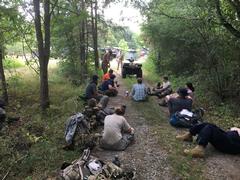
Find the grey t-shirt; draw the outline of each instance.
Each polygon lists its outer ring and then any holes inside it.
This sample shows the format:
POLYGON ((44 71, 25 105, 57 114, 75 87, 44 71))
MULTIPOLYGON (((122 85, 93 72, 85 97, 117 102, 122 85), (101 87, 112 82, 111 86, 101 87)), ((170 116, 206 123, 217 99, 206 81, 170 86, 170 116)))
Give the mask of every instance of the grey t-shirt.
POLYGON ((124 117, 116 114, 112 114, 105 117, 104 122, 104 126, 103 139, 102 139, 105 144, 107 144, 112 145, 118 142, 122 137, 122 132, 127 131, 132 127, 128 124, 128 123, 124 117))

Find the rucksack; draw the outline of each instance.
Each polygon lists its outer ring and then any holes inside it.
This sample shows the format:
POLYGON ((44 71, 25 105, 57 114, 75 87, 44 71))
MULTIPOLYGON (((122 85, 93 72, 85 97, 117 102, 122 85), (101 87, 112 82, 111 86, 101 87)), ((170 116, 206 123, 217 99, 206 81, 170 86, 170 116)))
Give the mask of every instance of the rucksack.
POLYGON ((185 109, 184 109, 181 111, 175 113, 175 117, 176 117, 179 122, 180 120, 180 122, 183 128, 184 127, 189 128, 195 125, 199 124, 203 122, 203 118, 204 112, 203 108, 199 108, 193 111, 192 112, 185 109))
MULTIPOLYGON (((62 166, 60 173, 58 178, 64 180, 73 180, 92 179, 96 180, 101 179, 105 180, 112 179, 117 179, 121 177, 124 177, 129 176, 129 172, 123 172, 122 168, 121 168, 117 166, 111 162, 104 162, 95 157, 91 156, 90 155, 90 151, 89 149, 85 149, 81 158, 76 160, 69 164, 70 163, 64 163, 64 166, 62 166)), ((134 175, 135 174, 131 175, 134 176, 134 175)))

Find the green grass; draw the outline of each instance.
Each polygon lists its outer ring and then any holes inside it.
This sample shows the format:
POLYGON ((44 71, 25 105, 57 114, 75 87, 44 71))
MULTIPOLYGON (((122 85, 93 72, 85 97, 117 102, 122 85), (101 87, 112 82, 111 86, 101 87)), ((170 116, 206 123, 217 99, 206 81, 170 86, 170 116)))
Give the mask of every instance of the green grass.
POLYGON ((12 57, 6 57, 3 62, 4 69, 9 69, 23 67, 25 66, 21 61, 12 57))
MULTIPOLYGON (((158 137, 158 142, 164 150, 168 151, 168 160, 172 168, 174 176, 179 177, 183 179, 204 179, 204 174, 203 170, 205 166, 205 159, 194 159, 183 155, 183 150, 186 148, 193 148, 195 144, 184 143, 176 141, 175 137, 177 134, 176 129, 170 126, 168 122, 168 116, 162 112, 154 99, 152 97, 148 102, 144 103, 134 103, 133 107, 137 109, 143 109, 143 111, 139 111, 146 120, 148 124, 152 126, 152 130, 158 137)), ((226 128, 234 126, 240 127, 240 119, 231 115, 231 107, 226 104, 217 105, 213 103, 210 107, 209 101, 211 101, 211 94, 206 94, 206 92, 199 83, 198 80, 193 77, 176 77, 170 76, 170 80, 174 89, 184 86, 186 82, 190 81, 195 85, 197 90, 195 93, 196 98, 194 107, 203 107, 207 110, 205 114, 205 120, 216 124, 226 129, 226 128)), ((147 60, 143 65, 144 75, 144 79, 150 84, 155 84, 160 80, 160 76, 154 70, 154 66, 152 62, 147 60)), ((136 80, 128 78, 123 81, 129 89, 136 80)))
MULTIPOLYGON (((176 129, 170 126, 168 122, 168 115, 161 110, 154 97, 150 97, 148 102, 140 103, 132 102, 132 107, 136 109, 141 115, 141 116, 145 118, 148 125, 151 126, 150 131, 157 136, 158 142, 163 149, 168 153, 168 161, 172 168, 172 172, 174 176, 179 177, 185 179, 203 179, 203 174, 204 160, 197 160, 190 157, 183 156, 183 151, 185 148, 194 147, 194 143, 192 145, 180 142, 175 139, 176 134, 176 129), (142 109, 142 112, 137 110, 142 109)), ((135 78, 125 78, 124 83, 129 89, 136 80, 135 78)))
POLYGON ((20 73, 18 76, 18 84, 11 81, 9 83, 9 98, 10 104, 7 109, 7 114, 13 116, 21 116, 21 121, 5 126, 0 137, 0 162, 0 177, 3 177, 7 172, 10 165, 14 164, 7 179, 42 179, 61 167, 60 166, 65 161, 70 162, 79 157, 80 153, 79 151, 67 152, 61 149, 63 148, 65 142, 64 137, 65 123, 68 117, 73 113, 81 111, 83 106, 82 102, 77 101, 77 97, 83 90, 83 88, 74 86, 65 79, 57 75, 56 74, 55 70, 50 70, 49 82, 51 106, 44 115, 41 113, 39 105, 39 80, 37 76, 28 72, 29 73, 20 73), (15 164, 15 161, 24 156, 25 158, 15 164))

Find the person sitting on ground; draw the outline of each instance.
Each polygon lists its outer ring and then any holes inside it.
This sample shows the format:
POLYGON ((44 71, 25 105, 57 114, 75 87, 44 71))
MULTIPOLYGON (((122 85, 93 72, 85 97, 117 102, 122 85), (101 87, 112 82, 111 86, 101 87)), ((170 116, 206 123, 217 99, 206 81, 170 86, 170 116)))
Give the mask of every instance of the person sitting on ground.
POLYGON ((111 69, 107 72, 109 73, 104 74, 102 80, 104 81, 109 80, 111 75, 113 74, 113 70, 111 69))
POLYGON ((99 77, 97 75, 93 75, 92 78, 92 80, 88 85, 85 91, 85 98, 88 100, 92 98, 96 99, 97 101, 101 101, 100 100, 103 96, 102 94, 98 92, 97 88, 98 80, 99 77))
POLYGON ((180 111, 184 109, 188 109, 186 110, 191 111, 192 109, 192 102, 193 102, 191 98, 188 98, 188 93, 186 88, 179 88, 177 92, 178 94, 178 96, 176 97, 170 97, 170 99, 168 101, 168 108, 170 116, 170 123, 172 126, 181 127, 181 122, 176 118, 175 113, 180 111))
POLYGON ((134 129, 128 124, 127 120, 123 117, 125 113, 125 106, 123 106, 115 109, 115 113, 111 115, 106 116, 104 121, 104 125, 103 136, 100 142, 100 146, 104 149, 122 151, 126 149, 134 139, 134 129))
POLYGON ((130 95, 134 101, 145 101, 147 98, 147 90, 146 86, 142 83, 142 78, 137 78, 137 83, 133 85, 130 95))
MULTIPOLYGON (((188 98, 194 99, 193 98, 195 89, 192 84, 193 83, 188 82, 187 84, 186 82, 186 86, 188 94, 188 98)), ((168 95, 158 104, 161 106, 167 106, 167 103, 170 98, 174 98, 178 97, 178 93, 175 93, 168 95)))
POLYGON ((210 143, 218 150, 224 153, 233 154, 240 154, 240 129, 235 127, 230 129, 230 131, 225 131, 213 124, 207 123, 201 123, 203 124, 196 125, 189 129, 189 132, 188 132, 183 135, 179 135, 175 137, 179 140, 186 141, 192 141, 194 136, 198 135, 197 140, 197 146, 194 148, 190 150, 185 149, 183 154, 190 155, 193 157, 199 157, 201 158, 205 156, 205 149, 209 142, 210 143))
POLYGON ((163 77, 163 81, 162 86, 159 82, 156 87, 157 88, 153 88, 152 90, 153 92, 148 95, 154 96, 157 96, 158 98, 162 98, 166 96, 167 95, 171 94, 172 92, 171 84, 167 76, 165 76, 163 77))
POLYGON ((192 98, 193 100, 194 94, 195 89, 192 83, 191 82, 187 82, 186 85, 186 87, 188 91, 188 96, 192 98))
POLYGON ((110 77, 111 78, 105 81, 104 80, 100 88, 100 89, 102 92, 104 94, 108 96, 117 96, 118 92, 117 87, 115 85, 114 80, 116 76, 113 74, 111 74, 110 77))

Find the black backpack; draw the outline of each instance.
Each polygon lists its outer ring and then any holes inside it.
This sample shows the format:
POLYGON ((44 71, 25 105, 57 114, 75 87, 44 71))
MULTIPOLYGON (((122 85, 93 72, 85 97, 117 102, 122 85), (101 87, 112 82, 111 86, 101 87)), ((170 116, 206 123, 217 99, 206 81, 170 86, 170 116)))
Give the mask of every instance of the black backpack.
POLYGON ((181 122, 182 127, 190 128, 194 126, 195 125, 202 123, 204 120, 203 121, 204 110, 203 108, 199 108, 191 112, 194 114, 192 116, 184 115, 186 114, 181 114, 181 112, 176 112, 175 115, 177 119, 181 122))

